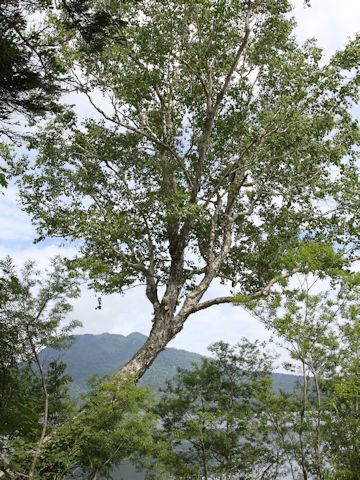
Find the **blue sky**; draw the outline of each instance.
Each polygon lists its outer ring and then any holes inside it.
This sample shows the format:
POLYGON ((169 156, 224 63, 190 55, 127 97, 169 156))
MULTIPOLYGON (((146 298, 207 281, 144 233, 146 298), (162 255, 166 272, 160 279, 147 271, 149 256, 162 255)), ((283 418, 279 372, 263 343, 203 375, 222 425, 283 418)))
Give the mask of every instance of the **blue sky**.
MULTIPOLYGON (((98 297, 84 288, 82 297, 75 302, 72 317, 83 322, 83 328, 77 333, 100 333, 105 332, 126 334, 137 331, 147 334, 151 326, 151 308, 145 297, 142 287, 138 287, 127 292, 124 296, 114 295, 103 298, 101 311, 95 309, 98 297)), ((204 354, 209 344, 220 339, 233 343, 244 336, 251 339, 266 339, 269 335, 262 324, 239 307, 226 305, 216 307, 200 312, 189 319, 181 333, 171 342, 171 346, 198 352, 204 354)), ((312 8, 303 7, 303 0, 296 0, 294 13, 298 23, 296 33, 299 41, 314 37, 325 51, 326 55, 330 55, 343 46, 349 37, 353 37, 359 28, 360 8, 360 0, 312 0, 312 8)), ((20 266, 26 259, 35 259, 40 267, 46 267, 50 258, 59 253, 71 254, 75 249, 60 249, 57 241, 47 240, 39 244, 33 244, 35 232, 27 215, 17 206, 17 194, 15 186, 10 186, 0 198, 0 259, 9 253, 20 266)), ((223 293, 223 287, 215 284, 211 290, 211 296, 223 293)))

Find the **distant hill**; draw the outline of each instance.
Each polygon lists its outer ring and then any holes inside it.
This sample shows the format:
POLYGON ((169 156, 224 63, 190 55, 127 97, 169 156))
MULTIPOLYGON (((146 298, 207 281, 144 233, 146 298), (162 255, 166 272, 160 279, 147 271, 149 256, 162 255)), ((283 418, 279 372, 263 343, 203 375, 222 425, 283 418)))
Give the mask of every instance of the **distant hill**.
MULTIPOLYGON (((74 340, 70 348, 62 350, 46 349, 41 352, 42 357, 48 359, 59 359, 67 365, 66 373, 72 377, 73 381, 71 392, 76 395, 87 390, 87 379, 96 373, 101 376, 116 372, 142 345, 146 341, 146 336, 136 331, 126 336, 106 333, 98 335, 86 334, 74 336, 74 340)), ((157 358, 140 382, 157 388, 164 386, 165 382, 176 374, 177 368, 191 368, 193 363, 199 363, 202 358, 200 354, 172 348, 166 348, 157 358)), ((292 391, 298 378, 292 375, 273 373, 273 389, 277 390, 292 391)))
MULTIPOLYGON (((62 350, 46 349, 41 352, 42 358, 47 360, 56 359, 63 361, 67 366, 66 373, 72 377, 73 381, 71 389, 71 393, 76 396, 87 390, 87 379, 95 374, 104 375, 116 372, 142 345, 146 341, 146 336, 136 331, 127 336, 105 333, 98 335, 87 334, 76 335, 70 348, 62 350)), ((203 357, 197 353, 171 348, 167 348, 160 354, 141 380, 141 383, 157 388, 164 386, 167 379, 171 379, 176 373, 178 367, 190 369, 193 363, 199 363, 203 357)), ((120 465, 114 466, 112 473, 114 480, 145 480, 145 473, 137 470, 132 464, 126 462, 120 465)), ((272 376, 274 390, 290 391, 294 389, 298 376, 275 373, 272 376)))

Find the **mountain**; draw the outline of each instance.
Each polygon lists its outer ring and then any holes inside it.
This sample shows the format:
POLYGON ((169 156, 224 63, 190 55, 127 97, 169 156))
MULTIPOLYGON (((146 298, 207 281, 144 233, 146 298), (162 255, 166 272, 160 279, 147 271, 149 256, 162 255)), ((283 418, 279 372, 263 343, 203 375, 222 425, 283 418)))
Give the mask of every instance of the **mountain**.
MULTIPOLYGON (((102 376, 116 372, 143 344, 147 337, 141 333, 133 332, 127 336, 105 333, 98 335, 87 334, 74 336, 70 348, 61 350, 47 348, 41 352, 42 358, 48 360, 57 359, 63 361, 67 366, 66 373, 72 377, 73 382, 71 391, 74 395, 86 391, 88 378, 95 374, 102 376)), ((183 350, 168 348, 159 354, 154 363, 142 378, 141 383, 157 388, 164 386, 166 380, 174 376, 178 367, 185 368, 191 368, 192 364, 201 362, 201 355, 183 350)))
MULTIPOLYGON (((73 381, 70 392, 75 396, 87 390, 87 379, 95 374, 102 375, 110 374, 118 370, 142 345, 146 341, 146 336, 136 331, 127 336, 105 333, 98 335, 86 334, 74 336, 70 349, 56 350, 48 348, 41 352, 41 357, 45 360, 59 359, 67 365, 66 373, 72 377, 73 381)), ((158 388, 164 385, 166 380, 172 378, 176 373, 177 368, 191 368, 193 363, 199 363, 202 358, 200 354, 172 348, 166 348, 157 358, 140 382, 158 388)), ((114 480, 145 480, 145 473, 137 470, 131 463, 124 463, 114 466, 112 473, 114 480)), ((275 373, 272 376, 274 390, 290 391, 294 389, 298 376, 275 373)))
MULTIPOLYGON (((76 335, 69 349, 57 350, 47 348, 41 352, 42 358, 47 360, 56 359, 63 361, 67 366, 66 373, 72 377, 73 381, 71 391, 74 396, 87 390, 87 379, 95 374, 102 376, 116 372, 142 345, 146 341, 146 336, 136 331, 126 336, 106 333, 98 335, 87 334, 76 335)), ((164 386, 166 380, 172 378, 176 373, 178 367, 187 369, 201 361, 202 356, 196 353, 167 347, 157 358, 141 380, 141 383, 157 388, 164 386)), ((289 391, 293 390, 298 377, 293 375, 273 373, 273 387, 276 391, 280 390, 289 391)))

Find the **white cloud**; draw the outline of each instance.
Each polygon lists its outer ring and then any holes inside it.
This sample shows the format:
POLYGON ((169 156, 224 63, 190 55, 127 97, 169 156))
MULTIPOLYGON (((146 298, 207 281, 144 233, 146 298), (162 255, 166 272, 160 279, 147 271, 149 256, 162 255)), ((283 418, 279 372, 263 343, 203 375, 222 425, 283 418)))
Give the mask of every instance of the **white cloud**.
POLYGON ((21 210, 17 202, 17 189, 13 186, 9 186, 0 197, 0 242, 9 241, 17 242, 30 241, 34 238, 35 232, 28 215, 21 210))
POLYGON ((98 304, 97 299, 99 295, 89 291, 84 291, 82 297, 74 303, 74 310, 71 316, 84 323, 80 333, 94 333, 94 334, 106 332, 113 333, 119 333, 126 335, 134 331, 138 331, 146 335, 149 333, 151 326, 151 310, 150 305, 145 296, 144 290, 141 286, 128 291, 122 296, 117 294, 109 295, 102 297, 102 306, 100 310, 96 309, 98 304))
POLYGON ((43 246, 39 244, 35 245, 30 244, 25 247, 19 248, 19 245, 15 243, 13 247, 6 244, 0 244, 0 258, 4 258, 6 255, 10 255, 14 260, 15 264, 20 267, 28 260, 32 260, 36 262, 37 266, 41 269, 47 268, 51 259, 58 255, 72 257, 76 252, 75 247, 70 247, 62 248, 55 244, 43 246))
POLYGON ((207 354, 207 346, 216 341, 222 340, 233 344, 238 341, 243 337, 253 340, 257 339, 264 340, 269 339, 270 335, 261 322, 253 317, 240 306, 227 305, 223 305, 204 310, 190 317, 185 324, 184 328, 170 344, 172 347, 192 350, 203 354, 207 354))
POLYGON ((297 21, 296 36, 301 43, 310 38, 316 38, 320 47, 324 49, 328 57, 343 46, 347 42, 349 38, 353 38, 359 30, 360 4, 359 0, 311 0, 311 7, 304 7, 304 0, 295 0, 293 3, 295 7, 293 14, 297 21))

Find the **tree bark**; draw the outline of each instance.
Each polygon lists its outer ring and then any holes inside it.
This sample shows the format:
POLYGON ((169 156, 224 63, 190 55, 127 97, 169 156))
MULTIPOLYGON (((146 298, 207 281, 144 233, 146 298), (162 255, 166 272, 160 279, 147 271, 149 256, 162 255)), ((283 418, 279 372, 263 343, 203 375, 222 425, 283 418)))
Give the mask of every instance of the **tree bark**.
POLYGON ((153 326, 147 339, 143 345, 132 357, 114 376, 118 378, 128 374, 133 376, 137 382, 145 373, 154 361, 159 353, 165 349, 167 345, 176 335, 182 328, 184 322, 174 322, 175 317, 174 315, 168 316, 165 314, 155 319, 153 326))

